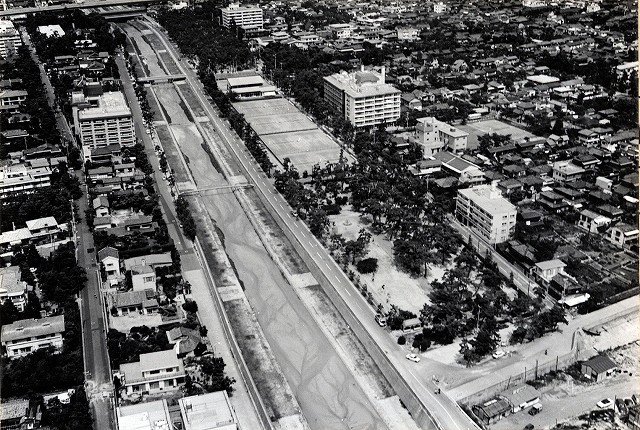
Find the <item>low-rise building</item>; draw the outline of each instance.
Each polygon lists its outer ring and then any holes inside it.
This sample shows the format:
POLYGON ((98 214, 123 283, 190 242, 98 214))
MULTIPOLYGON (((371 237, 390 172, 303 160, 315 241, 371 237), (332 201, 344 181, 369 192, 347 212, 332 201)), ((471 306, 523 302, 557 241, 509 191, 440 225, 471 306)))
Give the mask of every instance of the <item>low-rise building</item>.
POLYGON ((65 330, 64 319, 63 314, 58 316, 48 317, 36 320, 37 319, 20 320, 8 325, 3 325, 1 332, 1 343, 5 350, 8 357, 12 358, 26 355, 38 349, 52 347, 58 349, 63 346, 63 339, 62 335, 65 330))
POLYGON ((579 227, 591 233, 597 233, 604 230, 610 225, 612 220, 609 218, 587 209, 580 211, 580 216, 577 223, 578 227, 579 227))
POLYGON ((515 227, 517 211, 515 206, 502 196, 498 190, 489 185, 481 185, 471 188, 458 190, 455 215, 457 219, 464 225, 468 227, 485 239, 488 243, 493 244, 501 243, 507 240, 515 227))
POLYGON ((468 143, 468 133, 455 127, 438 120, 433 117, 418 118, 416 128, 414 139, 423 146, 423 157, 429 157, 443 150, 448 150, 454 153, 460 153, 467 149, 468 143))
POLYGON ((12 21, 8 20, 0 20, 0 57, 5 58, 12 55, 16 54, 19 47, 22 46, 22 41, 19 33, 15 28, 12 21))
POLYGON ((52 172, 50 167, 41 167, 33 168, 23 163, 4 166, 0 171, 0 198, 4 198, 21 194, 29 194, 38 189, 51 187, 51 178, 52 172))
POLYGON ((143 395, 148 394, 154 394, 178 389, 184 382, 186 374, 182 360, 178 358, 173 350, 162 351, 144 354, 140 355, 139 361, 135 362, 122 364, 120 367, 121 378, 122 384, 128 395, 135 393, 143 395))
POLYGON ((620 223, 609 229, 607 235, 607 239, 613 244, 622 248, 630 247, 634 246, 638 246, 639 231, 638 227, 623 223, 620 223))
POLYGON ((158 300, 154 297, 155 293, 148 290, 144 291, 132 291, 111 293, 107 297, 108 306, 114 316, 124 316, 137 314, 140 315, 148 315, 157 313, 159 309, 158 300))
POLYGON ((172 265, 173 261, 169 252, 164 253, 154 254, 149 254, 125 259, 124 262, 125 270, 130 270, 136 266, 148 266, 156 270, 159 267, 163 267, 172 265))
POLYGON ((238 430, 238 419, 225 390, 194 396, 185 397, 178 400, 184 430, 238 430))
POLYGON ((551 260, 543 261, 535 263, 535 276, 536 280, 544 286, 547 287, 553 278, 553 277, 560 273, 564 273, 564 267, 566 267, 565 263, 558 259, 553 259, 551 260))
POLYGON ((133 266, 131 269, 131 277, 133 289, 135 291, 154 290, 155 292, 156 286, 156 277, 155 270, 149 266, 145 265, 140 266, 133 266))
POLYGON ((174 422, 171 417, 166 399, 159 400, 117 407, 117 426, 118 430, 168 430, 172 428, 180 428, 176 426, 171 426, 174 422))
POLYGON ((488 425, 492 424, 509 415, 510 415, 512 409, 511 405, 505 398, 497 397, 479 405, 475 405, 472 409, 474 413, 484 424, 488 425))
POLYGON ((119 253, 117 249, 113 247, 103 247, 98 253, 98 260, 104 267, 107 278, 112 278, 121 276, 120 264, 119 257, 119 253))
POLYGON ((566 301, 566 299, 571 297, 581 295, 584 289, 574 278, 564 272, 560 272, 553 277, 548 287, 548 292, 551 297, 558 301, 566 301))
POLYGON ((553 164, 553 177, 554 181, 561 182, 565 183, 574 182, 582 178, 583 174, 585 173, 585 169, 574 164, 569 161, 558 161, 553 164))
POLYGON ((8 300, 12 302, 17 309, 21 312, 23 312, 27 303, 27 283, 21 280, 21 271, 19 266, 10 266, 8 267, 0 267, 0 304, 8 300))
POLYGON ((599 382, 611 375, 618 366, 607 355, 599 355, 582 363, 581 372, 583 374, 588 378, 593 380, 599 382))

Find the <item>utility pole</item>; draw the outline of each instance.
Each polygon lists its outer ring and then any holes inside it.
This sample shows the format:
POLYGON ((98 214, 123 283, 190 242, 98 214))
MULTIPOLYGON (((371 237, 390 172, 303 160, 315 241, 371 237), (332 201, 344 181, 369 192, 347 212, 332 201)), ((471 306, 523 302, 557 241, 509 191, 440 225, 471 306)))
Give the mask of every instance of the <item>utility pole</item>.
POLYGON ((72 230, 72 234, 74 245, 76 263, 78 261, 77 232, 76 228, 75 213, 74 208, 73 199, 70 199, 70 206, 72 219, 71 223, 72 230))

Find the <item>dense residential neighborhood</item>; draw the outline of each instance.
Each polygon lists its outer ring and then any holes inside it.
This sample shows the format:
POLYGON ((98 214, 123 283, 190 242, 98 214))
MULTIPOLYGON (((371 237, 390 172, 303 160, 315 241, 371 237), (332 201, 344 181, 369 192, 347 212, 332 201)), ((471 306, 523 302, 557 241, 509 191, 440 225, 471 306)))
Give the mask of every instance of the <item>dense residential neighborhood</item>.
POLYGON ((0 427, 16 429, 149 429, 288 428, 489 429, 640 428, 640 363, 638 259, 638 65, 637 2, 607 0, 349 1, 173 2, 158 0, 49 1, 0 1, 0 387, 0 427))

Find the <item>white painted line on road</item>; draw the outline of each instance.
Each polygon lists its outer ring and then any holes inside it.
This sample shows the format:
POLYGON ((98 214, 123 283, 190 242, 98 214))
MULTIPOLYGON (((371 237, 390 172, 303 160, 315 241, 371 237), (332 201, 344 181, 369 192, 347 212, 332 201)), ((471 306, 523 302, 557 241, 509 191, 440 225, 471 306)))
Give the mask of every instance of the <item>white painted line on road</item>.
POLYGON ((305 236, 304 232, 301 231, 302 236, 306 238, 306 234, 305 236))
POLYGON ((319 254, 321 253, 317 252, 315 253, 319 256, 318 257, 322 259, 323 257, 319 254))
POLYGON ((345 291, 350 297, 351 295, 351 293, 347 290, 349 289, 345 289, 345 291))

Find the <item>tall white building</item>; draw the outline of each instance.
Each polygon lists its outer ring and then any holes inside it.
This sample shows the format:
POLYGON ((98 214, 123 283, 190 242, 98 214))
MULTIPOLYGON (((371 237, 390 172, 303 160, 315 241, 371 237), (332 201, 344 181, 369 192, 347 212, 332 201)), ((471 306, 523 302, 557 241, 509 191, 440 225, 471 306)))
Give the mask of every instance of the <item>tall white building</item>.
POLYGON ((365 71, 363 67, 360 71, 352 73, 343 72, 324 77, 324 98, 332 108, 339 112, 356 127, 363 127, 386 123, 392 123, 400 119, 401 91, 389 84, 385 84, 385 69, 383 65, 379 74, 373 71, 365 71))
POLYGON ((241 6, 237 3, 232 3, 226 8, 222 8, 222 25, 228 29, 233 21, 238 26, 246 30, 259 30, 263 29, 264 20, 263 17, 263 10, 257 6, 241 6))
POLYGON ((20 37, 19 33, 15 28, 12 22, 8 20, 0 20, 0 57, 5 58, 10 55, 15 54, 18 48, 22 45, 22 41, 20 37))
POLYGON ((456 218, 464 225, 470 228, 491 244, 501 243, 508 240, 513 228, 515 227, 517 211, 515 206, 502 196, 500 191, 490 185, 482 185, 458 190, 456 206, 456 218))
POLYGON ((91 99, 91 106, 76 108, 74 114, 74 124, 81 141, 85 161, 89 161, 93 150, 106 147, 110 145, 129 146, 135 145, 136 139, 131 111, 127 104, 123 93, 117 92, 107 92, 91 99))
POLYGON ((467 149, 468 137, 468 133, 444 122, 440 121, 433 117, 417 118, 416 132, 414 138, 423 148, 423 157, 431 157, 436 153, 446 149, 454 153, 460 153, 467 149))

